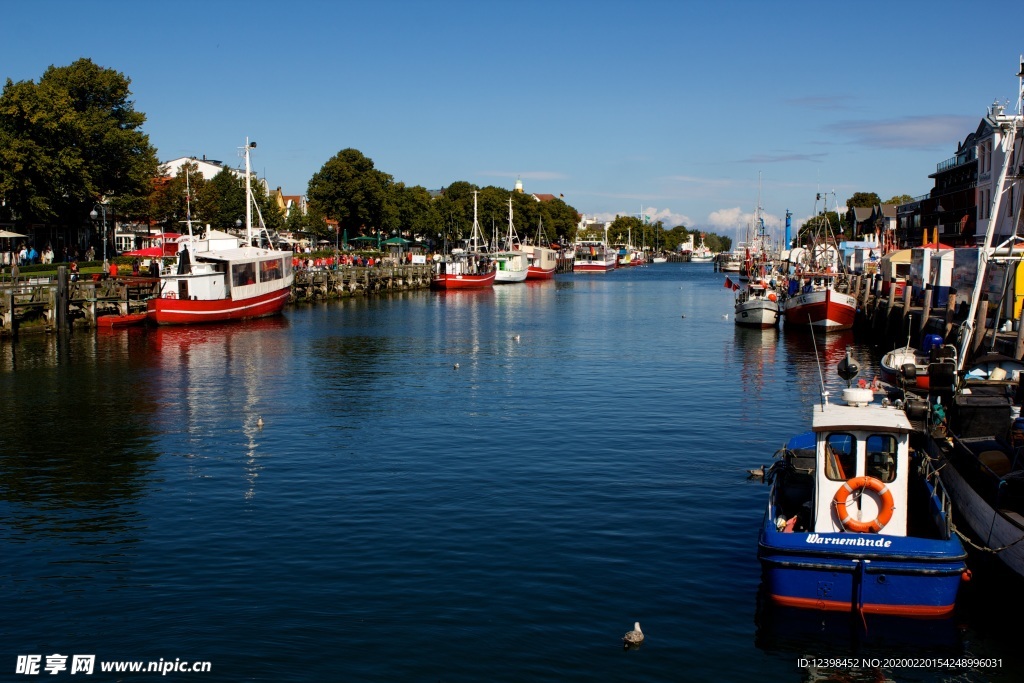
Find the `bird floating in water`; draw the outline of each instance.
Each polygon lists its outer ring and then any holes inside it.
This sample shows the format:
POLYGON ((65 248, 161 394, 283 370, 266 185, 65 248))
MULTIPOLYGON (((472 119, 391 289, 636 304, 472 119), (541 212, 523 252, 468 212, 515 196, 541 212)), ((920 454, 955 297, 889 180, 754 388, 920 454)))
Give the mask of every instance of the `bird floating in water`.
POLYGON ((749 479, 763 479, 765 474, 765 468, 763 464, 759 468, 753 469, 748 469, 747 471, 749 479))
POLYGON ((683 314, 682 313, 681 318, 685 318, 685 314, 683 314))
POLYGON ((256 424, 258 428, 262 429, 264 425, 264 421, 261 415, 257 420, 256 424))
POLYGON ((728 320, 729 316, 728 314, 723 314, 722 317, 724 320, 728 320))
POLYGON ((460 366, 459 363, 455 363, 453 366, 453 369, 458 370, 460 366))
POLYGON ((515 342, 519 342, 520 340, 520 336, 521 335, 517 334, 512 337, 512 338, 515 342))
POLYGON ((622 639, 626 648, 639 646, 644 641, 644 635, 641 630, 639 622, 635 622, 633 630, 625 634, 622 639))

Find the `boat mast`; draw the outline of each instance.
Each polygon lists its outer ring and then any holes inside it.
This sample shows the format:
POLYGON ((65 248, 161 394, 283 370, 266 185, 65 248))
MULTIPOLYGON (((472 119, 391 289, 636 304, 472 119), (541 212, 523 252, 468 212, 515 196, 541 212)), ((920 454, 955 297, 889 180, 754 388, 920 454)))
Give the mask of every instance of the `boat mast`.
POLYGON ((256 142, 250 142, 247 136, 245 148, 246 194, 246 245, 251 247, 253 238, 252 231, 252 205, 253 201, 251 185, 250 149, 256 147, 256 142))
POLYGON ((976 331, 974 327, 985 277, 987 265, 996 228, 1000 216, 1002 196, 1010 167, 1013 160, 1017 132, 1021 128, 1024 115, 1021 104, 1024 97, 1024 56, 1021 56, 1019 74, 1017 112, 1015 116, 1005 118, 1000 107, 993 105, 991 112, 990 119, 1003 133, 1000 141, 1003 154, 1003 165, 992 196, 988 224, 983 245, 978 251, 978 265, 969 310, 962 329, 960 351, 957 361, 958 371, 962 371, 966 360, 966 355, 976 331))

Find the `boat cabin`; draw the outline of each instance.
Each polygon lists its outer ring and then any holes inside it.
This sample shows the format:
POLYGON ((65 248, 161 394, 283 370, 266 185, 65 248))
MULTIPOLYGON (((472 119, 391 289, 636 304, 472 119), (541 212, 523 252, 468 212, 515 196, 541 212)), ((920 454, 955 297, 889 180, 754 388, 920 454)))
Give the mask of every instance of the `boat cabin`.
POLYGON ((241 248, 204 252, 197 255, 195 262, 189 262, 188 257, 180 256, 178 272, 164 275, 162 279, 161 296, 183 300, 248 299, 280 289, 286 280, 289 286, 292 276, 291 252, 242 247, 241 248))
POLYGON ((913 428, 904 411, 892 406, 871 402, 872 389, 850 388, 842 392, 847 405, 824 404, 814 411, 811 433, 793 440, 786 450, 785 471, 779 480, 780 496, 776 503, 777 525, 790 531, 819 533, 864 532, 903 537, 908 535, 908 496, 910 477, 909 436, 913 428))

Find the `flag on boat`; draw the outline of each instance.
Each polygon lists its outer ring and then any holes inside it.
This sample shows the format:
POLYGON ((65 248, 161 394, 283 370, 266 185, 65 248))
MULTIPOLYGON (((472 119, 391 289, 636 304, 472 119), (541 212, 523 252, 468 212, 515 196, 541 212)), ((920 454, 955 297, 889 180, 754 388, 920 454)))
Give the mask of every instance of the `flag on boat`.
POLYGON ((735 283, 727 276, 723 287, 731 289, 734 291, 738 290, 740 288, 739 284, 735 283))

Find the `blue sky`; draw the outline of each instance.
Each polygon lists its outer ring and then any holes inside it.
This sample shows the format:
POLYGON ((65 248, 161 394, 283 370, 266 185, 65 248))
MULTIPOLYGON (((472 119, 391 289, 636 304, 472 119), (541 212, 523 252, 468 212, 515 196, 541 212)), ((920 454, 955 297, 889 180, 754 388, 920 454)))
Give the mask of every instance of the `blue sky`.
POLYGON ((521 1, 301 0, 290 2, 215 0, 158 3, 114 0, 9 2, 2 3, 5 30, 0 41, 0 76, 14 80, 37 80, 46 68, 88 57, 131 78, 135 108, 147 114, 146 130, 162 161, 192 154, 236 164, 246 137, 259 142, 252 162, 260 174, 287 194, 304 194, 311 175, 341 149, 355 147, 396 180, 434 190, 459 180, 511 188, 520 177, 527 192, 560 194, 581 213, 599 217, 644 213, 671 226, 681 224, 739 237, 760 199, 770 228, 779 229, 788 208, 797 223, 814 212, 816 192, 834 192, 841 205, 854 192, 876 192, 881 198, 928 193, 936 163, 952 156, 995 99, 1016 101, 1018 55, 1024 51, 1024 4, 1011 3, 983 11, 968 3, 945 0, 841 3, 725 0, 521 1))

